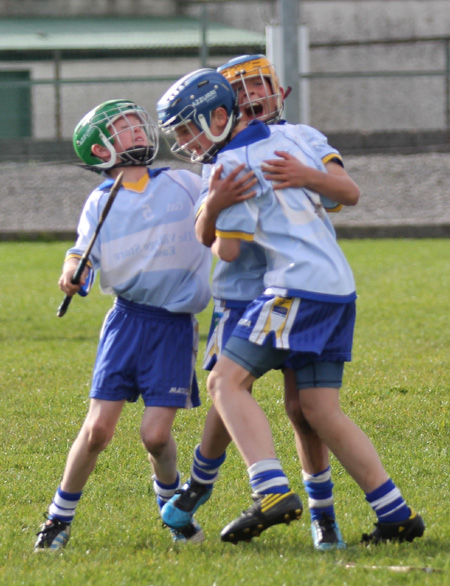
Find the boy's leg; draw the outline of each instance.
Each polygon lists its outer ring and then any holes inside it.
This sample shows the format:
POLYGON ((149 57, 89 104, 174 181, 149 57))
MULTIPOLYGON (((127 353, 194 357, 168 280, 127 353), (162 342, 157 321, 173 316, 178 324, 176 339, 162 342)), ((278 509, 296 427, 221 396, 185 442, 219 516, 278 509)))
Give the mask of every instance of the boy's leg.
POLYGON ((96 464, 99 454, 106 448, 113 436, 117 422, 123 407, 124 401, 107 401, 95 399, 91 399, 88 413, 80 431, 69 453, 61 483, 56 492, 48 511, 48 520, 42 526, 35 544, 35 552, 45 549, 56 550, 63 549, 70 538, 70 526, 75 514, 76 508, 81 497, 83 489, 96 464))
POLYGON ((329 465, 329 449, 311 427, 305 417, 301 407, 299 393, 296 386, 295 371, 291 369, 286 369, 283 371, 284 377, 285 405, 285 409, 293 429, 294 433, 296 447, 303 470, 310 474, 316 474, 326 469, 329 465))
POLYGON ((315 549, 322 551, 334 549, 344 549, 346 546, 335 518, 334 502, 332 489, 331 472, 328 448, 308 423, 301 409, 299 393, 296 387, 295 371, 291 369, 283 370, 285 386, 285 408, 294 431, 296 447, 302 467, 302 473, 305 489, 308 495, 308 503, 311 520, 311 531, 315 549))
MULTIPOLYGON (((289 522, 301 517, 302 507, 299 497, 289 489, 288 481, 276 457, 270 426, 264 413, 248 390, 255 378, 247 369, 223 354, 208 378, 208 388, 216 408, 233 440, 236 444, 248 468, 252 488, 255 495, 255 503, 237 519, 226 526, 221 534, 222 540, 235 543, 242 540, 250 540, 272 525, 289 522)), ((254 344, 241 340, 237 346, 255 346, 254 344)))
POLYGON ((149 460, 156 478, 163 483, 169 485, 175 482, 178 474, 177 469, 177 450, 175 441, 172 435, 172 427, 177 411, 177 407, 146 407, 144 413, 141 425, 141 438, 149 456, 149 460))
POLYGON ((388 476, 372 443, 360 428, 341 411, 338 388, 301 388, 300 393, 300 399, 303 412, 310 425, 335 455, 349 473, 366 493, 370 492, 388 480, 388 476))
POLYGON ((372 443, 362 430, 341 411, 339 400, 339 388, 301 388, 300 395, 302 409, 308 421, 365 493, 367 499, 377 516, 376 528, 372 534, 363 536, 363 541, 376 543, 389 540, 410 541, 423 535, 425 526, 421 518, 408 507, 399 490, 388 476, 372 443))
POLYGON ((208 378, 207 385, 215 407, 248 467, 264 459, 271 459, 276 458, 271 431, 268 421, 263 411, 248 390, 255 379, 247 370, 226 356, 222 355, 208 378))
MULTIPOLYGON (((172 427, 177 411, 177 407, 146 407, 141 426, 141 438, 149 456, 149 460, 153 471, 153 485, 158 506, 161 512, 164 506, 174 495, 180 487, 180 479, 177 467, 177 450, 175 441, 172 434, 172 427)), ((172 537, 175 542, 189 542, 199 543, 204 540, 204 534, 201 528, 192 517, 189 522, 180 527, 170 527, 172 537)))
POLYGON ((168 502, 161 511, 161 517, 168 526, 174 528, 182 528, 191 523, 193 516, 200 506, 204 504, 210 497, 219 473, 219 469, 226 457, 226 449, 232 440, 214 406, 210 407, 207 415, 201 442, 195 449, 191 471, 191 476, 189 480, 168 502))

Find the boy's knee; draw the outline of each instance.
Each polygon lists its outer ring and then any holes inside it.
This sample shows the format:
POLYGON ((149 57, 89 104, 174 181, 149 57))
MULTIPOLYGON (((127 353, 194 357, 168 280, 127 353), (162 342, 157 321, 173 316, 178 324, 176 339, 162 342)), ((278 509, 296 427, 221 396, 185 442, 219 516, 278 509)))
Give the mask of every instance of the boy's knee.
POLYGON ((304 413, 298 400, 292 402, 288 401, 285 405, 285 409, 288 417, 292 425, 299 433, 303 435, 310 434, 313 430, 304 413))
POLYGON ((285 409, 286 413, 291 421, 294 422, 302 418, 304 418, 302 410, 300 403, 300 399, 297 391, 296 393, 285 397, 285 409))
POLYGON ((88 426, 86 437, 87 437, 87 447, 89 452, 94 453, 99 453, 105 449, 111 440, 115 429, 110 429, 107 425, 101 422, 95 422, 88 426))
POLYGON ((170 440, 170 430, 155 427, 155 428, 146 430, 142 429, 141 432, 141 438, 145 448, 149 453, 156 457, 157 457, 164 451, 168 444, 170 440))
POLYGON ((217 372, 213 370, 208 376, 207 381, 207 389, 209 394, 214 402, 214 400, 218 393, 220 388, 220 383, 221 377, 217 372))

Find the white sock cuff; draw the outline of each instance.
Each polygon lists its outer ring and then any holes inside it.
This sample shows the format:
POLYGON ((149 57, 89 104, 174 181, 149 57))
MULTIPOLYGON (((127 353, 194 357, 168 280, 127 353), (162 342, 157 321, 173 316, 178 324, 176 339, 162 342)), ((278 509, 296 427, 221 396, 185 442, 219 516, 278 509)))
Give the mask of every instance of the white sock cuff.
POLYGON ((322 483, 331 480, 331 468, 329 465, 325 470, 319 473, 312 475, 302 470, 302 474, 304 482, 318 483, 322 483))
POLYGON ((271 459, 266 459, 255 463, 248 468, 248 474, 250 478, 251 478, 260 473, 265 472, 271 470, 276 470, 283 471, 281 465, 281 464, 277 458, 273 458, 271 459))

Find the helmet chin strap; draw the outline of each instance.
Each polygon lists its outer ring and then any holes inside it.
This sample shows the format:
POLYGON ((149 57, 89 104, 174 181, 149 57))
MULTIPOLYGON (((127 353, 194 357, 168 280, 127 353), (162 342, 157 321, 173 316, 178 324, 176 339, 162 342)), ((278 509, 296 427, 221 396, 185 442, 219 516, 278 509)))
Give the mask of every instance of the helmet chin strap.
POLYGON ((95 166, 97 169, 104 170, 112 169, 115 165, 114 164, 117 154, 114 148, 107 138, 104 133, 100 131, 100 136, 102 140, 104 146, 110 154, 110 159, 104 163, 96 164, 95 166))
POLYGON ((192 162, 196 163, 200 162, 205 163, 209 162, 216 154, 229 137, 237 121, 237 116, 233 112, 229 117, 224 129, 220 135, 213 135, 208 125, 205 116, 199 113, 198 118, 199 124, 202 130, 207 137, 214 144, 202 155, 198 156, 192 155, 191 160, 192 162))
POLYGON ((220 135, 213 135, 208 125, 205 117, 203 114, 199 114, 198 117, 199 124, 201 128, 209 140, 216 144, 226 140, 232 129, 236 121, 233 114, 229 116, 227 123, 223 131, 220 135))

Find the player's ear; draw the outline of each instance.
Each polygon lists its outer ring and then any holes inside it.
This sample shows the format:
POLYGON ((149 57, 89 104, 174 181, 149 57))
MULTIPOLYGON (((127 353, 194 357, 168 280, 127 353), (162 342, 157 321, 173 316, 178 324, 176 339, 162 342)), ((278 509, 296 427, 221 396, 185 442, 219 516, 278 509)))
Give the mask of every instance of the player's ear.
POLYGON ((91 150, 92 154, 101 159, 106 161, 110 159, 111 155, 107 148, 99 144, 96 144, 92 145, 91 150))
MULTIPOLYGON (((211 128, 213 131, 213 125, 216 130, 221 131, 225 128, 228 120, 228 113, 224 107, 221 106, 217 108, 212 112, 211 121, 211 128)), ((217 133, 220 134, 220 132, 217 133)))

